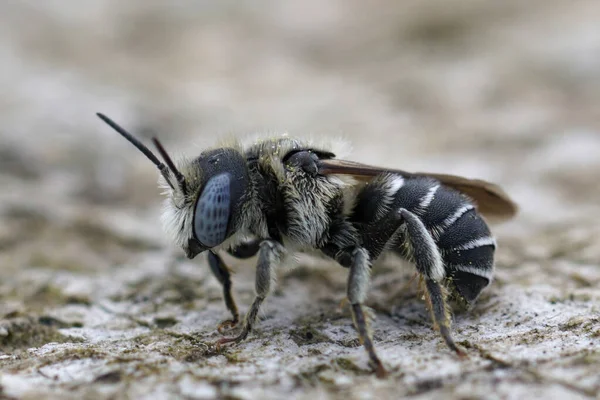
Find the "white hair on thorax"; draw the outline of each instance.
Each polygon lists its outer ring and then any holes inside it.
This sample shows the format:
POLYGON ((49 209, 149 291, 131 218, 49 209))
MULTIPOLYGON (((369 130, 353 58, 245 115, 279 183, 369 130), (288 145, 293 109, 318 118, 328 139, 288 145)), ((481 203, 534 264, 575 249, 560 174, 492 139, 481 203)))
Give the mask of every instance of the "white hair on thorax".
MULTIPOLYGON (((201 187, 204 183, 203 171, 195 163, 195 158, 179 155, 173 159, 176 166, 186 180, 186 193, 180 189, 174 177, 170 175, 168 183, 164 177, 160 176, 159 185, 163 190, 162 194, 166 196, 163 202, 163 208, 161 219, 164 231, 174 245, 186 249, 189 241, 193 236, 195 207, 201 187)), ((283 158, 288 152, 298 148, 307 148, 322 152, 331 152, 338 158, 347 157, 352 148, 349 142, 341 137, 316 137, 312 135, 305 137, 292 136, 287 133, 280 134, 263 133, 248 134, 243 139, 233 138, 225 138, 219 141, 215 146, 204 149, 206 151, 218 148, 231 148, 243 154, 251 152, 257 152, 265 158, 262 162, 268 162, 275 170, 278 176, 283 174, 283 165, 274 159, 283 158)), ((341 186, 351 185, 353 181, 351 177, 331 176, 330 181, 336 181, 341 186)), ((225 241, 223 245, 233 243, 246 234, 242 232, 234 238, 225 241)))

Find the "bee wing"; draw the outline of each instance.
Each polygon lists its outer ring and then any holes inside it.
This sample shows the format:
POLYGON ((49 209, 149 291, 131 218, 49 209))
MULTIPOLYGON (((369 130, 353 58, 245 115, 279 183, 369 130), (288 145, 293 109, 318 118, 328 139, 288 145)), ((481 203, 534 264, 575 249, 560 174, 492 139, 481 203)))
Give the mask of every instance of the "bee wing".
POLYGON ((319 174, 324 175, 350 175, 361 181, 368 181, 374 177, 382 173, 393 173, 401 175, 405 177, 429 177, 438 180, 443 184, 452 188, 464 194, 473 200, 479 212, 483 215, 495 221, 506 220, 510 219, 515 216, 518 211, 518 207, 502 189, 497 185, 483 180, 473 179, 447 174, 425 173, 415 173, 394 169, 388 169, 345 160, 329 159, 329 160, 319 160, 319 174))

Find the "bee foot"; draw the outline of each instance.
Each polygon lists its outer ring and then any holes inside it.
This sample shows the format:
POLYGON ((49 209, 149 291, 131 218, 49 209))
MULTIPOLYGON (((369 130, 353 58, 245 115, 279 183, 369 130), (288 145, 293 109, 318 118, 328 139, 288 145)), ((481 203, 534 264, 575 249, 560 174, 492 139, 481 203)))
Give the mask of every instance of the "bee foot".
POLYGON ((342 313, 344 309, 347 305, 348 307, 349 302, 347 296, 340 301, 340 302, 338 306, 338 312, 342 313))
POLYGON ((238 320, 232 319, 231 320, 227 320, 220 323, 217 327, 218 332, 222 334, 223 333, 236 327, 238 323, 238 320))
POLYGON ((386 378, 388 375, 388 373, 382 363, 378 360, 375 362, 371 362, 369 363, 371 367, 374 371, 377 378, 382 379, 386 378))
POLYGON ((462 360, 468 359, 469 358, 468 353, 467 353, 463 350, 461 348, 457 347, 456 349, 456 353, 458 357, 462 360))
POLYGON ((222 338, 217 341, 217 347, 221 347, 222 345, 231 344, 236 344, 244 340, 248 335, 249 331, 245 329, 237 336, 235 337, 226 337, 222 338))

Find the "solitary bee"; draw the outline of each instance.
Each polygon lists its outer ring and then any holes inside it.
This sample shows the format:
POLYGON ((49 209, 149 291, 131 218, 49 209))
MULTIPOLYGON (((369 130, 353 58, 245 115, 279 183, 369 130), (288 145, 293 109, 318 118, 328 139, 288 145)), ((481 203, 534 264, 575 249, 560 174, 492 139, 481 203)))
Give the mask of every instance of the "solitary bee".
POLYGON ((231 292, 230 272, 218 252, 223 250, 238 258, 248 258, 258 254, 255 285, 256 295, 237 336, 222 338, 217 344, 236 343, 246 339, 254 324, 261 305, 271 290, 276 267, 283 261, 287 252, 305 249, 319 251, 349 270, 347 295, 358 334, 368 353, 371 365, 379 377, 385 376, 386 372, 375 351, 364 306, 370 281, 371 265, 383 252, 394 252, 413 262, 424 282, 433 320, 446 344, 459 355, 464 354, 452 338, 445 288, 453 290, 468 303, 473 303, 484 288, 491 282, 496 244, 483 217, 507 219, 516 215, 517 207, 499 187, 488 182, 441 174, 413 173, 376 167, 337 159, 331 150, 286 136, 256 141, 249 146, 235 145, 203 151, 197 158, 175 164, 157 139, 153 141, 164 163, 137 139, 106 116, 97 115, 147 156, 157 167, 162 175, 161 184, 166 190, 163 219, 166 231, 191 260, 207 250, 210 269, 223 286, 225 303, 233 317, 219 327, 234 326, 239 322, 239 313, 231 292))

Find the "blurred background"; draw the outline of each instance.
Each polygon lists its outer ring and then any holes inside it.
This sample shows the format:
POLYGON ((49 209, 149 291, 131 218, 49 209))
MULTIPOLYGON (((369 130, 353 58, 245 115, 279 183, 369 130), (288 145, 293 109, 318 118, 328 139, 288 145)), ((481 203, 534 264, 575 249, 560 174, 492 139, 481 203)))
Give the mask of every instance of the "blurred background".
MULTIPOLYGON (((517 220, 495 228, 504 251, 499 254, 499 282, 520 278, 526 287, 540 282, 590 290, 599 282, 600 244, 600 3, 595 0, 485 0, 371 1, 343 0, 269 1, 115 0, 60 1, 4 0, 0 4, 0 185, 0 307, 3 315, 43 312, 64 316, 64 304, 90 303, 119 287, 120 280, 137 279, 162 268, 176 251, 167 243, 159 224, 160 196, 156 184, 157 172, 151 163, 94 115, 103 112, 146 141, 157 134, 171 152, 194 155, 226 136, 243 136, 257 132, 288 132, 293 135, 342 136, 353 145, 353 160, 409 170, 444 172, 491 180, 502 185, 523 209, 517 220), (568 278, 576 270, 579 278, 568 278)), ((223 316, 217 287, 207 283, 213 292, 216 316, 223 316)), ((188 269, 203 277, 202 259, 188 269)), ((90 318, 80 309, 73 311, 85 323, 90 318)))

